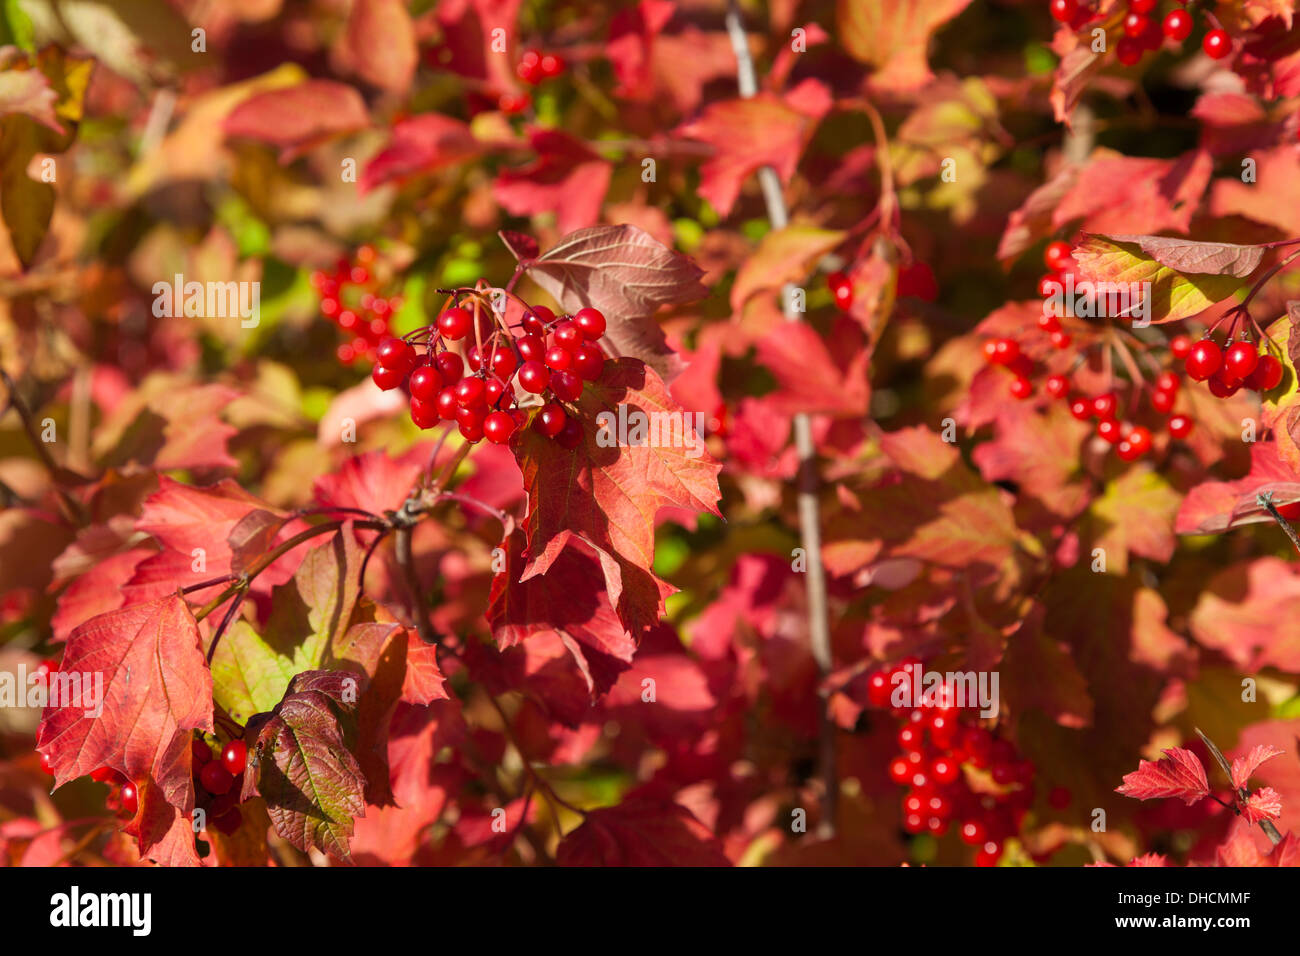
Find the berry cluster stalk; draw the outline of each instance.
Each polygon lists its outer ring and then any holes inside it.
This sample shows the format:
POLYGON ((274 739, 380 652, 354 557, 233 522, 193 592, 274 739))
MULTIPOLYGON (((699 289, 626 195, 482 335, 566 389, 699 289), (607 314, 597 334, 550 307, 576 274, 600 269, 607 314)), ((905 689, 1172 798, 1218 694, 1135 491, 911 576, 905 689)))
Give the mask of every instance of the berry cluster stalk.
MULTIPOLYGON (((805 412, 795 415, 793 424, 795 443, 800 465, 797 501, 801 532, 801 543, 806 557, 807 595, 811 648, 820 675, 823 679, 831 672, 832 664, 825 575, 822 561, 816 454, 809 417, 805 412)), ((819 769, 824 791, 824 807, 818 833, 825 838, 834 835, 838 786, 835 762, 835 733, 825 701, 819 711, 820 744, 819 769)), ((743 99, 752 97, 759 91, 755 71, 737 1, 729 0, 725 23, 737 60, 738 89, 743 99)), ((778 230, 788 226, 788 213, 778 175, 772 166, 762 166, 757 173, 772 228, 778 230)), ((802 316, 794 309, 791 289, 784 289, 783 304, 786 321, 800 322, 802 316)))

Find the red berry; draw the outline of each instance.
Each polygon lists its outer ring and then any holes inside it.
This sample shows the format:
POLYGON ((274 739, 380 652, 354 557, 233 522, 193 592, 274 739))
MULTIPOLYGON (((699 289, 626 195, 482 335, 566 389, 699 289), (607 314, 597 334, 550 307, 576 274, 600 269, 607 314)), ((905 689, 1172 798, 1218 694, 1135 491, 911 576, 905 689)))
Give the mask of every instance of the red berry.
POLYGON ((1257 364, 1245 383, 1247 387, 1260 392, 1270 391, 1280 383, 1284 374, 1284 367, 1281 361, 1271 354, 1266 353, 1259 357, 1257 364))
POLYGON ((1148 428, 1139 425, 1134 427, 1125 438, 1134 451, 1136 457, 1140 457, 1148 452, 1152 445, 1152 436, 1148 428))
MULTIPOLYGON (((1037 288, 1038 294, 1041 298, 1048 298, 1055 294, 1063 294, 1063 282, 1056 273, 1049 273, 1040 277, 1037 288)), ((1057 317, 1052 315, 1039 316, 1038 323, 1046 332, 1053 329, 1044 327, 1044 320, 1050 320, 1056 323, 1057 317)))
POLYGON ((1092 402, 1083 398, 1076 398, 1071 401, 1070 406, 1070 412, 1073 417, 1078 420, 1086 420, 1092 417, 1092 402))
POLYGON ((138 808, 138 792, 136 786, 132 783, 128 782, 123 784, 120 789, 119 794, 121 808, 123 813, 133 817, 136 815, 138 808))
POLYGON ((893 782, 901 785, 906 783, 910 778, 912 771, 911 765, 905 758, 896 758, 889 764, 889 774, 890 778, 893 782))
POLYGON ((434 363, 440 374, 444 386, 455 385, 461 378, 464 372, 464 362, 458 354, 448 351, 443 351, 436 356, 434 363))
POLYGON ((91 779, 96 782, 105 783, 111 783, 119 776, 118 772, 107 766, 103 766, 93 770, 90 774, 91 779))
POLYGON ((1100 419, 1104 419, 1113 418, 1117 407, 1118 401, 1115 393, 1107 393, 1093 398, 1093 413, 1100 419))
POLYGON ((1259 360, 1259 354, 1255 345, 1245 341, 1239 341, 1229 346, 1224 355, 1223 366, 1225 376, 1243 380, 1247 378, 1255 369, 1259 360))
POLYGON ((595 341, 604 335, 607 326, 605 317, 602 312, 594 308, 589 307, 581 309, 575 313, 572 320, 582 333, 583 337, 589 341, 595 341))
POLYGON ((445 338, 452 340, 458 340, 463 338, 471 331, 472 323, 472 316, 466 309, 459 307, 452 307, 440 315, 437 321, 438 329, 445 338))
POLYGON ((1033 392, 1033 387, 1029 379, 1022 376, 1018 376, 1012 382, 1010 388, 1010 394, 1019 400, 1025 400, 1032 396, 1033 392))
POLYGON ((1050 334, 1060 331, 1060 326, 1059 319, 1054 315, 1050 313, 1043 313, 1036 317, 1036 323, 1041 330, 1050 334))
POLYGON ((439 417, 443 420, 454 420, 459 407, 456 399, 455 388, 451 386, 445 386, 438 394, 434 404, 439 417))
POLYGON ((1181 334, 1174 337, 1170 343, 1170 348, 1174 357, 1180 359, 1185 359, 1192 349, 1192 341, 1188 335, 1181 334))
POLYGON ((1053 398, 1062 398, 1068 393, 1069 387, 1069 381, 1066 376, 1057 374, 1048 377, 1045 383, 1045 389, 1049 396, 1053 398))
POLYGON ((605 359, 603 354, 598 346, 589 343, 585 343, 573 352, 572 369, 585 381, 595 381, 599 379, 602 373, 605 359))
POLYGON ((560 431, 555 437, 555 441, 564 448, 570 450, 576 449, 582 442, 583 438, 582 428, 576 420, 568 418, 560 431))
POLYGON ((557 345, 549 349, 546 353, 544 360, 545 365, 554 371, 562 371, 568 369, 572 364, 573 356, 571 352, 557 345))
POLYGON ((1181 439, 1186 437, 1191 431, 1193 427, 1193 422, 1188 416, 1182 415, 1175 415, 1170 418, 1168 422, 1168 429, 1172 437, 1181 439))
POLYGON ((847 311, 851 307, 853 299, 853 285, 850 279, 842 272, 832 272, 827 279, 828 285, 832 292, 837 307, 843 311, 847 311))
POLYGON ((1001 844, 995 841, 990 840, 984 842, 976 854, 975 859, 975 865, 978 867, 990 867, 995 866, 1002 854, 1003 849, 1001 844))
POLYGON ((399 387, 405 379, 406 373, 396 369, 391 369, 381 365, 376 365, 372 371, 372 379, 377 387, 386 391, 399 387))
POLYGON ((501 94, 498 98, 498 109, 508 115, 515 115, 525 110, 531 101, 529 94, 522 92, 508 92, 501 94))
POLYGON ((1206 54, 1213 59, 1223 59, 1231 53, 1232 47, 1232 42, 1226 31, 1222 29, 1213 29, 1207 33, 1203 40, 1203 49, 1206 54))
POLYGON ((1115 444, 1121 440, 1122 434, 1122 430, 1119 422, 1112 418, 1103 418, 1098 423, 1096 427, 1097 434, 1106 441, 1111 444, 1115 444))
POLYGON ((984 342, 982 346, 982 353, 986 361, 990 364, 997 364, 998 360, 998 344, 999 340, 993 339, 989 339, 984 342))
POLYGON ((544 360, 546 349, 544 340, 540 335, 529 333, 518 340, 517 346, 524 361, 534 360, 539 362, 544 360))
POLYGON ((550 374, 545 366, 541 362, 534 360, 529 360, 522 365, 517 374, 517 381, 524 390, 536 394, 542 393, 547 387, 550 381, 550 374))
POLYGON ((411 373, 408 386, 412 398, 425 403, 433 403, 443 387, 442 377, 436 368, 427 365, 418 367, 411 373))
POLYGON ((564 370, 557 370, 550 376, 550 388, 559 400, 570 401, 575 401, 581 396, 583 388, 582 379, 572 371, 564 370))
POLYGON ((440 418, 440 410, 437 402, 426 402, 412 397, 410 404, 410 416, 413 423, 421 429, 428 429, 436 426, 440 418))
POLYGON ((199 781, 203 788, 214 795, 220 795, 226 793, 230 789, 235 777, 227 771, 220 761, 213 761, 204 765, 200 772, 199 781))
POLYGON ((960 837, 962 841, 972 846, 984 844, 987 834, 987 830, 982 822, 974 820, 963 821, 960 831, 960 837))
POLYGON ((412 346, 401 339, 391 336, 382 340, 375 349, 376 359, 384 366, 402 372, 409 372, 414 366, 417 359, 415 351, 412 346))
POLYGON ((563 429, 567 420, 567 416, 562 407, 553 402, 544 405, 538 413, 535 422, 535 426, 540 432, 548 437, 553 438, 563 429))
POLYGON ((517 74, 522 81, 531 85, 536 85, 543 77, 541 70, 541 61, 542 57, 540 51, 531 49, 524 52, 516 68, 517 74))
POLYGON ((234 834, 242 824, 242 813, 237 807, 230 809, 212 820, 212 824, 218 831, 227 836, 234 834))
POLYGON ((579 347, 585 340, 582 330, 570 320, 559 324, 553 332, 555 345, 568 351, 572 351, 579 347))
POLYGON ((1070 23, 1078 13, 1078 4, 1077 0, 1051 0, 1049 7, 1052 18, 1062 23, 1070 23))
POLYGON ((1164 35, 1172 40, 1180 42, 1184 40, 1190 35, 1193 26, 1192 17, 1185 9, 1175 9, 1167 14, 1163 20, 1162 29, 1164 35))
POLYGON ((1008 365, 1020 357, 1020 349, 1018 344, 1015 340, 1007 338, 997 340, 996 346, 995 359, 996 364, 1008 365))
POLYGON ((484 380, 475 376, 461 380, 455 388, 456 401, 460 406, 468 408, 486 404, 484 398, 484 380))
POLYGON ((556 78, 564 73, 566 65, 564 60, 559 54, 544 54, 539 61, 539 69, 542 77, 549 79, 556 78))
POLYGON ((481 440, 484 436, 482 420, 478 419, 462 421, 458 421, 458 429, 463 438, 470 443, 476 443, 481 440))
POLYGON ((897 739, 900 747, 905 751, 912 751, 922 749, 924 745, 923 734, 920 727, 912 725, 907 725, 899 730, 897 739))
POLYGON ((1130 11, 1126 16, 1123 22, 1123 29, 1126 36, 1135 39, 1140 38, 1147 29, 1149 23, 1148 18, 1140 13, 1133 11, 1130 6, 1130 11))
POLYGON ((231 740, 223 749, 221 756, 222 766, 233 776, 237 776, 245 769, 247 753, 246 744, 241 740, 231 740))
POLYGON ((1193 345, 1185 360, 1185 370, 1190 378, 1196 381, 1206 381, 1220 369, 1223 359, 1223 355, 1217 344, 1213 340, 1206 338, 1193 345))
POLYGON ((498 410, 490 413, 483 422, 483 433, 488 440, 495 444, 504 444, 508 442, 516 427, 514 418, 510 413, 498 410))
POLYGON ((491 371, 503 379, 509 379, 518 366, 518 360, 512 350, 505 343, 499 343, 491 354, 491 371))
POLYGON ((483 368, 484 360, 477 344, 471 344, 467 349, 465 357, 466 363, 472 371, 477 372, 483 368))
POLYGON ((1052 332, 1050 337, 1052 345, 1059 350, 1063 350, 1068 348, 1072 342, 1071 336, 1060 329, 1052 332))
POLYGON ((1152 393, 1151 400, 1153 409, 1162 414, 1167 414, 1171 411, 1175 401, 1175 395, 1171 392, 1158 390, 1152 393))
POLYGON ((953 783, 959 775, 959 768, 956 762, 946 757, 940 757, 935 759, 931 765, 931 774, 936 781, 943 784, 953 783))
POLYGON ((1129 0, 1129 10, 1143 14, 1151 12, 1157 6, 1157 0, 1129 0))
POLYGON ((1165 371, 1158 376, 1155 383, 1155 388, 1159 391, 1168 392, 1172 394, 1176 394, 1180 386, 1180 380, 1177 375, 1169 371, 1165 371))
POLYGON ((50 754, 42 753, 40 756, 40 766, 43 772, 52 775, 54 774, 54 769, 52 763, 52 758, 50 754))
POLYGON ((1219 398, 1226 398, 1236 393, 1240 388, 1242 384, 1240 380, 1228 377, 1222 368, 1208 380, 1208 388, 1212 395, 1219 398))
POLYGON ((1126 66, 1131 66, 1137 64, 1141 58, 1142 52, 1142 44, 1127 35, 1120 38, 1116 45, 1116 56, 1120 63, 1126 66))
POLYGON ((505 390, 504 384, 496 378, 485 381, 483 399, 484 403, 490 408, 496 408, 497 405, 505 390))

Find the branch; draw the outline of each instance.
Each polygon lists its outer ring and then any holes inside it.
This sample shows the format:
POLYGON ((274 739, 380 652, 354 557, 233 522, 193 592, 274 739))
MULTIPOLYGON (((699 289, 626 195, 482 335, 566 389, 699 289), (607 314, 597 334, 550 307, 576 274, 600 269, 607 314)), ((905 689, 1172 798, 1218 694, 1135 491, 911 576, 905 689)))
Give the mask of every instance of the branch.
MULTIPOLYGON (((826 677, 832 668, 825 573, 822 561, 816 454, 809 415, 802 413, 794 417, 794 434, 799 463, 797 502, 801 533, 801 542, 807 561, 807 596, 811 649, 821 677, 826 677)), ((818 833, 824 837, 834 836, 838 787, 835 763, 835 729, 829 719, 826 692, 822 689, 823 705, 819 710, 820 740, 819 768, 824 790, 825 809, 818 833)), ((729 0, 725 22, 737 61, 737 76, 740 95, 748 99, 758 92, 757 79, 737 1, 729 0)), ((773 166, 763 166, 757 173, 772 228, 778 230, 788 226, 789 217, 779 177, 773 166)), ((800 316, 793 306, 793 298, 787 285, 783 299, 785 318, 789 321, 800 321, 800 316)))
MULTIPOLYGON (((1220 750, 1199 728, 1193 728, 1205 745, 1230 781, 1232 774, 1230 765, 1220 750)), ((1258 824, 1274 846, 1282 842, 1282 837, 1272 822, 1268 820, 1260 820, 1258 824)), ((1235 791, 1236 797, 1244 803, 1249 797, 1249 792, 1245 787, 1235 791)), ((1232 809, 1240 816, 1240 808, 1233 804, 1232 809)))
POLYGON ((1265 491, 1257 494, 1256 499, 1257 503, 1266 509, 1290 540, 1298 555, 1300 555, 1300 537, 1291 525, 1281 514, 1273 502, 1273 496, 1271 491, 1265 491))

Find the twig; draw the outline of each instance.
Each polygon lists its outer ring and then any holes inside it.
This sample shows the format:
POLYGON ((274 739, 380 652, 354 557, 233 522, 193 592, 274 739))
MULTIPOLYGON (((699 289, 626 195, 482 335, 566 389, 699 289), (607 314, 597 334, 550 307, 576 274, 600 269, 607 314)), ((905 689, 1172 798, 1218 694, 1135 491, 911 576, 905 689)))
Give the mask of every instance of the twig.
MULTIPOLYGON (((1216 745, 1198 728, 1193 729, 1205 744, 1214 758, 1231 782, 1232 776, 1231 768, 1225 757, 1216 745)), ((1283 838, 1270 820, 1260 820, 1258 822, 1261 829, 1268 837, 1274 846, 1278 845, 1283 838)), ((1238 799, 1244 803, 1249 797, 1249 791, 1244 787, 1234 791, 1238 799)), ((1230 807, 1238 815, 1242 814, 1240 808, 1235 803, 1230 807)))
POLYGON ((1300 537, 1291 525, 1281 514, 1273 502, 1273 495, 1271 491, 1264 491, 1257 494, 1256 499, 1257 503, 1266 509, 1286 535, 1300 556, 1300 537))
MULTIPOLYGON (((821 556, 820 511, 817 491, 819 480, 816 465, 816 452, 809 415, 801 413, 794 416, 793 429, 799 464, 799 483, 797 501, 802 544, 807 564, 807 597, 811 649, 821 677, 825 678, 832 670, 832 662, 825 574, 821 556)), ((834 836, 838 786, 835 762, 835 729, 829 718, 826 694, 821 690, 822 705, 819 709, 820 775, 823 784, 825 805, 818 831, 822 837, 834 836)), ((737 61, 738 88, 743 99, 753 97, 758 91, 757 77, 737 1, 729 0, 725 21, 737 61)), ((789 217, 779 177, 773 166, 762 166, 757 174, 772 228, 778 230, 788 226, 789 217)), ((784 311, 787 321, 801 321, 795 306, 788 286, 784 295, 784 311)))
POLYGON ((414 564, 411 541, 413 526, 403 525, 397 528, 395 536, 395 561, 402 574, 409 598, 408 602, 410 615, 421 639, 427 644, 440 644, 440 637, 430 623, 421 598, 421 588, 414 564))

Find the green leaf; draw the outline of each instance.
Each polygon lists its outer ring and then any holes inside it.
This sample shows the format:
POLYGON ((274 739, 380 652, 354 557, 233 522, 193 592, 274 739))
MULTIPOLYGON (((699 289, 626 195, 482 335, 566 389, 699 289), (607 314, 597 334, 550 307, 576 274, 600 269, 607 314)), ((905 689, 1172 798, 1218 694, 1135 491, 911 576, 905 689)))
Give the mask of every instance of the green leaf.
POLYGON ((0 5, 0 46, 12 45, 30 53, 35 51, 34 29, 31 19, 23 10, 18 0, 4 0, 0 5))
POLYGON ((1242 285, 1242 281, 1229 275, 1182 273, 1162 264, 1144 253, 1139 243, 1121 242, 1099 235, 1090 235, 1073 252, 1080 274, 1092 282, 1137 283, 1147 285, 1151 299, 1152 322, 1171 322, 1196 315, 1213 305, 1230 297, 1242 285))

